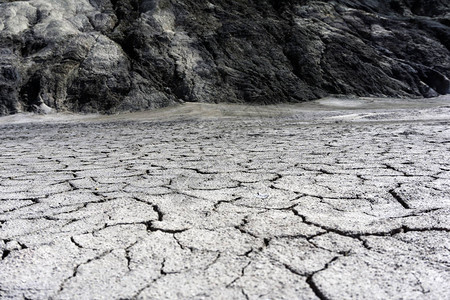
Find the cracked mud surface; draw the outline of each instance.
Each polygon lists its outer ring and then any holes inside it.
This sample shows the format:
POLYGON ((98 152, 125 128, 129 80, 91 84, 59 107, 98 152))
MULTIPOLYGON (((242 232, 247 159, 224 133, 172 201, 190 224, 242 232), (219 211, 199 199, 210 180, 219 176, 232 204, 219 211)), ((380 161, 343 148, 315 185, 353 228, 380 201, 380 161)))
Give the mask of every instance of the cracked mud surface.
POLYGON ((227 105, 218 117, 209 106, 188 104, 182 108, 184 115, 171 118, 146 118, 142 114, 74 120, 66 122, 47 121, 0 124, 0 298, 5 299, 272 299, 443 299, 450 293, 450 107, 446 99, 427 108, 405 102, 403 107, 384 109, 338 100, 321 101, 323 109, 292 109, 289 115, 281 105, 276 115, 264 115, 264 108, 240 108, 230 117, 227 105), (189 105, 209 111, 210 117, 185 116, 189 105), (260 117, 242 116, 259 110, 260 117))

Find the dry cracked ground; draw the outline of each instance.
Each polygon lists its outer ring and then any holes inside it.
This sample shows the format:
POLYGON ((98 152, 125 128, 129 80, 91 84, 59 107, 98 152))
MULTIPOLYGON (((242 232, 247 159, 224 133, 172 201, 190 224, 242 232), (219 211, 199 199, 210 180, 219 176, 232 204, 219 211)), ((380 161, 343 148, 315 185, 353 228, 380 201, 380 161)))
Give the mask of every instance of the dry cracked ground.
POLYGON ((407 101, 326 99, 301 106, 254 107, 190 104, 157 112, 104 117, 30 116, 23 120, 6 116, 0 123, 0 299, 364 299, 446 299, 450 293, 450 97, 407 101))

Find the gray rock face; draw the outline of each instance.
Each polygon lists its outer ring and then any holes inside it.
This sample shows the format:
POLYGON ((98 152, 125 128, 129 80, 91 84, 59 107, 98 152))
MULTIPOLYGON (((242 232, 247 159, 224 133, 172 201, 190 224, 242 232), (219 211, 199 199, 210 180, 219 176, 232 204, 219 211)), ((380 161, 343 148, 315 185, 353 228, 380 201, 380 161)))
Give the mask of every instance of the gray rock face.
POLYGON ((142 0, 48 0, 13 1, 0 0, 0 114, 37 109, 43 106, 58 110, 113 112, 119 110, 137 110, 161 107, 180 101, 270 103, 284 101, 294 102, 308 100, 331 94, 341 94, 427 97, 449 93, 450 61, 450 7, 447 0, 420 1, 404 0, 352 1, 248 0, 244 1, 142 0))

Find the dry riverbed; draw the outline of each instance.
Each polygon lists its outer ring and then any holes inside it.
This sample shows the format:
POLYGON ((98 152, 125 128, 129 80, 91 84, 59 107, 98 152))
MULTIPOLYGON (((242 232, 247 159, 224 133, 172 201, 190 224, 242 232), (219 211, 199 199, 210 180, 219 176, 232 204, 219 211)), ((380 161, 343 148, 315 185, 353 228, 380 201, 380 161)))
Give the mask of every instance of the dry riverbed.
POLYGON ((424 100, 327 98, 304 104, 261 107, 225 104, 187 104, 151 112, 130 113, 111 116, 59 114, 41 116, 25 114, 0 118, 0 299, 257 299, 445 299, 450 293, 450 106, 450 96, 424 100))

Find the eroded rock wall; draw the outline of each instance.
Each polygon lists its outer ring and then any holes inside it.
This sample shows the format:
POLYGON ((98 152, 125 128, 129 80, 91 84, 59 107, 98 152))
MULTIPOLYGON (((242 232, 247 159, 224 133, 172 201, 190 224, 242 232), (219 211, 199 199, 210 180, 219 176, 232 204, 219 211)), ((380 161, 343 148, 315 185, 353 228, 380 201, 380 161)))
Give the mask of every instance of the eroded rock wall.
POLYGON ((450 7, 446 0, 419 1, 403 0, 357 1, 257 0, 221 0, 215 1, 195 0, 52 0, 0 1, 0 114, 31 110, 44 105, 59 110, 112 112, 122 110, 136 110, 163 107, 179 101, 221 102, 225 101, 267 103, 286 101, 305 101, 330 94, 340 94, 417 97, 428 97, 449 93, 450 63, 450 7))

